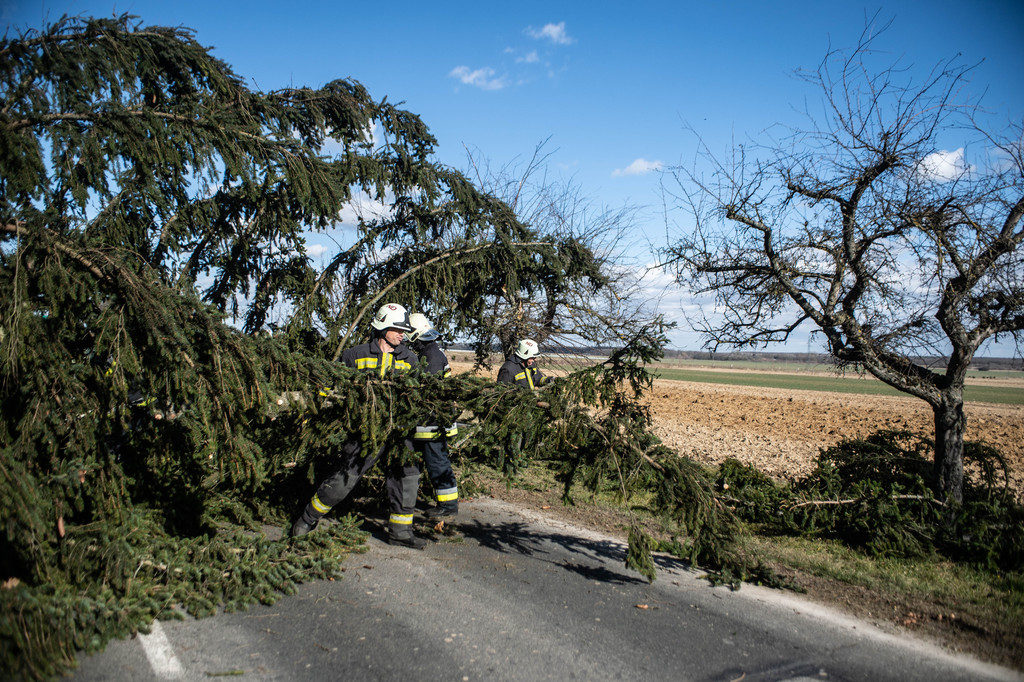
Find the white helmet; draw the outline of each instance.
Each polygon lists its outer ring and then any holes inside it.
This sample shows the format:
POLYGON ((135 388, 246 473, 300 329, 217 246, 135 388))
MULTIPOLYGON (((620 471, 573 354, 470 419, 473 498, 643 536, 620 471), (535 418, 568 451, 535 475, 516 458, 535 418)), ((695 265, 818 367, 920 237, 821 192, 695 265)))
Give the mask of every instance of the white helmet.
POLYGON ((409 336, 410 342, 424 341, 424 342, 436 340, 440 335, 426 316, 420 313, 412 313, 409 318, 412 330, 409 336))
POLYGON ((539 354, 539 348, 536 342, 530 339, 524 339, 519 342, 514 354, 517 357, 524 361, 537 357, 539 354))
POLYGON ((404 332, 411 332, 413 329, 409 320, 409 314, 405 307, 399 304, 391 303, 382 306, 378 311, 371 324, 374 329, 382 332, 392 328, 400 330, 404 332))

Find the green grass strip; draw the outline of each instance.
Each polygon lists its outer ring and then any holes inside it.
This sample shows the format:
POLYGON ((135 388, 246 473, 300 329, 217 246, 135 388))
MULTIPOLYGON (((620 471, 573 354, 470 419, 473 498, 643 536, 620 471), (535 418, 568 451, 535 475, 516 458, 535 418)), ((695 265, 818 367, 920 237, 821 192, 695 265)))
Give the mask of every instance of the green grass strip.
MULTIPOLYGON (((899 396, 909 396, 873 378, 863 377, 850 377, 734 372, 723 372, 649 367, 652 373, 662 379, 728 385, 872 395, 899 396)), ((1007 387, 967 385, 964 392, 966 401, 1016 405, 1024 404, 1024 389, 1007 387)))

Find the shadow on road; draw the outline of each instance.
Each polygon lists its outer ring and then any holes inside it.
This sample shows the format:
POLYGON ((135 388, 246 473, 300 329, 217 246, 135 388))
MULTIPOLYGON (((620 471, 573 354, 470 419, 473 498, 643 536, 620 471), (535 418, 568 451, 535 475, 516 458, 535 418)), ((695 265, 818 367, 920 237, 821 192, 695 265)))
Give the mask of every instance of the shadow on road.
MULTIPOLYGON (((446 540, 458 537, 502 554, 517 554, 543 560, 552 565, 594 581, 621 585, 647 583, 646 578, 626 567, 627 545, 624 540, 596 538, 545 528, 540 524, 525 520, 511 520, 489 521, 471 517, 474 513, 468 510, 452 522, 446 523, 442 531, 433 530, 428 522, 418 519, 416 524, 417 534, 427 537, 442 546, 437 550, 442 551, 446 540), (621 572, 608 566, 621 565, 621 572)), ((358 497, 340 506, 341 513, 355 513, 362 518, 361 528, 379 541, 388 543, 387 508, 379 498, 358 497)), ((661 552, 653 557, 658 571, 670 570, 688 571, 693 568, 689 562, 661 552)))
MULTIPOLYGON (((625 567, 627 548, 625 542, 609 539, 594 539, 562 532, 545 531, 528 522, 510 522, 490 523, 473 520, 456 524, 459 532, 467 539, 500 553, 516 553, 546 560, 550 563, 589 579, 606 583, 619 584, 645 583, 646 579, 625 567), (553 544, 574 557, 569 559, 553 554, 551 550, 553 544), (616 563, 623 567, 621 572, 607 567, 616 563)), ((659 554, 653 557, 658 570, 676 569, 689 570, 690 563, 669 555, 659 554)))

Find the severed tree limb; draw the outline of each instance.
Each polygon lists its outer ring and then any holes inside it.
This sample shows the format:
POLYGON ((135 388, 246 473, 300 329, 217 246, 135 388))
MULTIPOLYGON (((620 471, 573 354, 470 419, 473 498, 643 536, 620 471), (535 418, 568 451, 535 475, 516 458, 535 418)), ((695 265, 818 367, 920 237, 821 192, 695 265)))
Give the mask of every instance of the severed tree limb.
MULTIPOLYGON (((54 248, 68 256, 79 263, 95 276, 99 279, 111 279, 111 277, 105 273, 96 265, 82 254, 78 252, 62 242, 55 239, 52 241, 54 248)), ((19 236, 25 236, 26 230, 18 224, 14 224, 7 224, 0 227, 4 231, 19 236)))
MULTIPOLYGON (((862 498, 835 500, 813 500, 791 505, 787 508, 792 509, 808 506, 820 506, 843 505, 854 504, 868 498, 862 498)), ((943 501, 921 495, 892 495, 889 499, 896 500, 918 500, 929 501, 941 507, 947 506, 943 501)))

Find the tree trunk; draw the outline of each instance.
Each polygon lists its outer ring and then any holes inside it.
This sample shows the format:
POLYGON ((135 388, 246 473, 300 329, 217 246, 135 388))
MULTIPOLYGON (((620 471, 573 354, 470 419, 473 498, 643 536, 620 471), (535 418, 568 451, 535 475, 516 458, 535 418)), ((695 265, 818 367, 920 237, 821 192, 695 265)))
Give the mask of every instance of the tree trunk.
POLYGON ((958 504, 962 502, 963 486, 963 464, 965 421, 962 394, 958 392, 954 395, 946 395, 940 403, 933 406, 935 429, 934 475, 937 497, 958 504))

